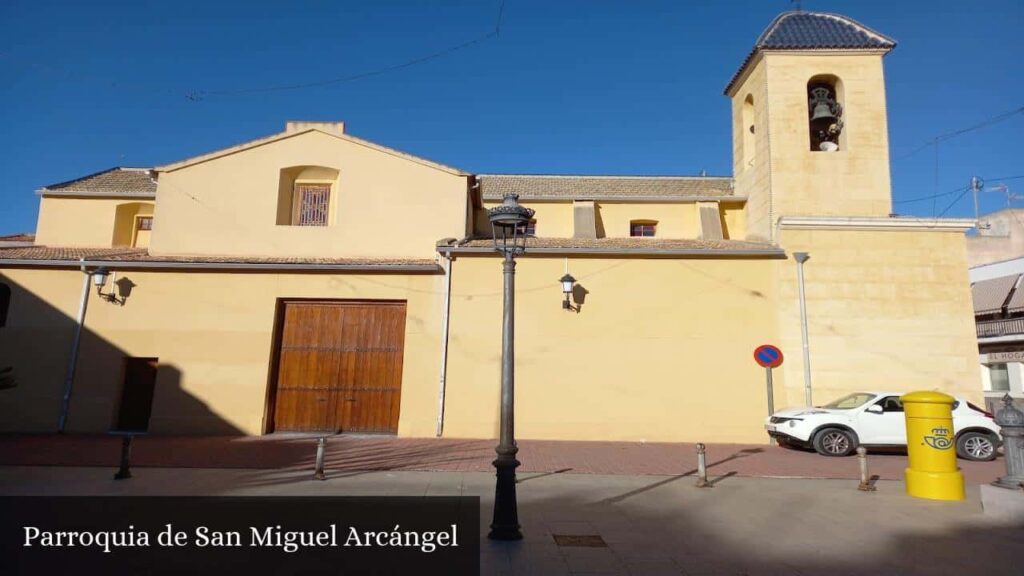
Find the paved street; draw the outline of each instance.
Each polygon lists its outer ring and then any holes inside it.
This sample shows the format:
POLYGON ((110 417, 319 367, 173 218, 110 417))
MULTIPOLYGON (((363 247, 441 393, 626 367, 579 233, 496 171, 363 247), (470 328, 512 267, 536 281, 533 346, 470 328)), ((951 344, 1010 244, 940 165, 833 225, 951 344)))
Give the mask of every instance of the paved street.
MULTIPOLYGON (((712 489, 696 489, 692 478, 673 476, 523 473, 519 479, 520 514, 525 540, 515 543, 482 542, 482 574, 770 575, 904 575, 1019 575, 1024 544, 1024 527, 998 523, 982 515, 976 486, 969 487, 967 502, 948 503, 918 500, 905 496, 901 482, 880 481, 876 493, 857 492, 855 481, 837 480, 720 477, 712 489), (600 536, 607 547, 558 547, 552 534, 600 536)), ((312 481, 307 471, 286 470, 137 468, 133 480, 113 482, 110 468, 0 466, 0 494, 235 495, 479 495, 482 501, 481 531, 485 534, 492 502, 493 475, 479 472, 333 472, 326 482, 312 481)))
MULTIPOLYGON (((260 437, 139 437, 134 441, 132 459, 134 466, 308 470, 313 467, 317 441, 315 436, 273 435, 260 437)), ((547 473, 657 475, 682 475, 695 473, 696 453, 694 444, 672 443, 580 442, 521 440, 519 457, 522 473, 547 473)), ((489 472, 494 455, 494 440, 442 439, 414 439, 374 436, 332 436, 327 443, 327 468, 335 472, 378 470, 489 472)), ((707 461, 712 474, 757 477, 838 478, 853 479, 859 477, 856 457, 826 458, 811 452, 776 447, 765 444, 708 444, 707 461)), ((117 466, 122 439, 103 435, 0 435, 0 465, 117 466)), ((869 453, 870 472, 884 480, 901 480, 906 463, 905 453, 869 453)), ((992 462, 958 461, 968 483, 977 484, 990 482, 1005 472, 1002 458, 992 462)))
MULTIPOLYGON (((874 453, 869 456, 871 472, 880 476, 875 493, 857 492, 857 461, 762 445, 708 445, 710 489, 695 488, 695 450, 692 444, 663 444, 520 441, 519 498, 525 540, 517 543, 482 542, 482 574, 794 574, 922 574, 928 576, 974 574, 1020 574, 1019 562, 1024 551, 1024 527, 1002 523, 982 514, 978 486, 1002 474, 1003 460, 987 463, 959 462, 968 481, 968 501, 960 503, 931 502, 906 497, 901 479, 906 455, 874 453), (604 547, 568 547, 555 544, 553 535, 600 536, 604 547)), ((327 482, 311 481, 317 438, 309 436, 233 437, 140 437, 133 449, 134 479, 116 482, 111 479, 119 457, 120 438, 104 436, 11 436, 0 436, 0 494, 169 495, 474 495, 482 497, 481 531, 485 535, 493 500, 492 440, 424 439, 339 436, 328 439, 327 482)))

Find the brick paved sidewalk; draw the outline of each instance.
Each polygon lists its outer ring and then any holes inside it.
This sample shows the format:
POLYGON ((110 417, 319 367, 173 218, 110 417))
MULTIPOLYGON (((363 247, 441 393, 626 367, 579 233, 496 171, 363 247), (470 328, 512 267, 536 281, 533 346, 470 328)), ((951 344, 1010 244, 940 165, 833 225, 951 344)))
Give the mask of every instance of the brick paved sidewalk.
MULTIPOLYGON (((132 466, 187 468, 309 469, 315 464, 316 436, 273 435, 260 437, 186 437, 142 436, 134 440, 132 466)), ((694 444, 682 443, 587 442, 520 440, 521 474, 575 473, 580 474, 677 475, 693 474, 696 461, 694 444)), ((368 471, 391 470, 490 472, 495 441, 471 439, 422 439, 373 436, 331 436, 327 443, 327 468, 333 471, 368 471)), ((851 479, 858 478, 857 458, 827 458, 814 453, 765 445, 712 444, 707 447, 709 476, 789 477, 851 479)), ((87 466, 117 467, 121 438, 101 435, 0 435, 0 465, 87 466)), ((885 480, 901 480, 906 463, 905 453, 873 453, 869 455, 870 471, 885 480)), ((959 461, 968 484, 988 483, 1006 472, 1001 458, 993 462, 959 461)))

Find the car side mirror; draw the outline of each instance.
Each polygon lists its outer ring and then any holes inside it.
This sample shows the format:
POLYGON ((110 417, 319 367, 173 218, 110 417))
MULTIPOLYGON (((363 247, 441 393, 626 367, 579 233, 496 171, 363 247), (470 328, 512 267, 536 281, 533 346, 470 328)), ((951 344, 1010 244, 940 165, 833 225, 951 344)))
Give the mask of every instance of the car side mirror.
POLYGON ((876 404, 876 405, 869 406, 866 410, 866 412, 869 412, 877 414, 883 414, 884 412, 882 406, 876 404))

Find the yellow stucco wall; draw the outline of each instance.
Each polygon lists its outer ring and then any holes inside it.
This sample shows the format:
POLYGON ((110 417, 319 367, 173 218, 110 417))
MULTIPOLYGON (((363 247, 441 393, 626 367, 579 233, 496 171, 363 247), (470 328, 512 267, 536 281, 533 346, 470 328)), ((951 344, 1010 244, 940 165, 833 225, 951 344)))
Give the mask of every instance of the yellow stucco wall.
MULTIPOLYGON (((814 403, 821 404, 856 389, 909 391, 938 389, 979 402, 983 396, 977 366, 977 347, 966 261, 965 239, 962 232, 895 231, 782 230, 781 240, 787 251, 808 251, 811 257, 804 266, 814 403)), ((782 369, 786 377, 787 405, 803 406, 804 398, 796 264, 792 259, 779 263, 779 323, 780 341, 787 359, 782 369)))
MULTIPOLYGON (((440 357, 440 317, 444 275, 208 273, 120 271, 117 280, 127 279, 136 284, 123 308, 90 296, 69 423, 69 432, 106 432, 112 423, 120 389, 123 356, 158 357, 160 363, 150 430, 154 433, 225 434, 261 434, 272 346, 276 298, 394 299, 408 301, 399 435, 427 436, 434 433, 440 357)), ((0 430, 55 431, 59 402, 83 277, 79 271, 0 269, 0 281, 10 285, 13 293, 7 327, 0 328, 0 366, 14 366, 20 385, 0 394, 0 430)))
MULTIPOLYGON (((569 258, 568 267, 584 294, 579 314, 561 309, 559 279, 565 270, 565 259, 527 255, 519 260, 517 279, 517 434, 523 438, 650 441, 762 442, 766 404, 763 372, 750 358, 756 345, 776 342, 787 357, 776 377, 776 407, 803 405, 803 378, 795 263, 790 259, 695 258, 691 259, 569 258)), ((153 433, 258 433, 262 430, 276 298, 355 298, 404 300, 408 302, 400 436, 433 436, 436 424, 444 275, 305 274, 120 271, 136 286, 124 308, 91 297, 70 430, 100 432, 108 429, 116 403, 122 356, 157 356, 161 365, 152 423, 153 433)), ((957 232, 784 230, 780 238, 787 251, 810 251, 806 272, 814 400, 820 404, 852 391, 870 389, 938 389, 981 401, 963 235, 957 232)), ((9 430, 52 431, 82 278, 78 271, 5 269, 0 278, 15 289, 8 326, 0 329, 0 366, 14 364, 23 384, 0 395, 0 426, 9 430)), ((491 256, 458 256, 453 265, 445 436, 494 437, 497 432, 502 288, 500 260, 491 256)))
MULTIPOLYGON (((598 238, 618 238, 629 237, 631 221, 648 220, 657 221, 657 237, 677 239, 697 238, 701 232, 697 202, 679 203, 630 203, 629 202, 595 202, 595 213, 598 238)), ((525 201, 520 204, 536 211, 537 237, 574 237, 573 202, 533 202, 525 201)), ((745 235, 745 219, 742 202, 722 203, 723 226, 728 229, 727 238, 743 239, 745 235)), ((486 211, 501 203, 494 201, 487 201, 474 214, 474 225, 476 233, 486 235, 491 233, 486 211)))
POLYGON ((462 238, 465 232, 466 177, 459 176, 351 141, 316 131, 297 135, 158 175, 159 220, 153 232, 150 248, 154 254, 223 254, 269 256, 348 257, 433 257, 435 241, 447 237, 462 238), (280 170, 300 166, 315 166, 338 170, 332 225, 321 227, 278 226, 280 170))
POLYGON ((723 234, 725 239, 742 240, 746 238, 746 212, 744 203, 720 203, 719 207, 723 225, 723 234))
POLYGON ((130 246, 134 215, 139 214, 152 214, 154 202, 149 200, 101 198, 43 196, 40 200, 35 242, 40 245, 86 247, 130 246))
POLYGON ((700 226, 696 203, 634 203, 596 202, 598 237, 619 238, 630 236, 630 222, 636 220, 657 220, 656 238, 697 238, 700 232, 700 226))
MULTIPOLYGON (((519 438, 655 441, 765 441, 762 424, 767 409, 763 373, 750 358, 755 345, 775 338, 773 263, 769 260, 700 259, 686 260, 570 258, 568 268, 586 294, 579 314, 562 310, 558 280, 566 268, 563 258, 524 257, 518 260, 516 294, 516 425, 519 438)), ((457 437, 492 437, 497 433, 502 285, 500 260, 493 257, 459 257, 454 263, 445 435, 457 437)))
POLYGON ((758 56, 746 79, 739 87, 732 101, 733 167, 735 194, 749 198, 744 206, 745 238, 765 240, 772 238, 772 225, 770 196, 771 182, 767 104, 767 88, 764 64, 758 56), (748 96, 753 100, 754 151, 746 153, 743 149, 745 143, 749 143, 748 135, 750 126, 744 123, 743 104, 748 96))
MULTIPOLYGON (((535 211, 534 219, 536 220, 536 236, 544 237, 571 238, 574 234, 573 201, 557 202, 549 202, 523 201, 519 204, 535 211)), ((487 215, 487 210, 499 205, 501 201, 485 201, 482 209, 476 210, 474 216, 474 225, 475 233, 487 236, 491 234, 490 224, 487 215)))

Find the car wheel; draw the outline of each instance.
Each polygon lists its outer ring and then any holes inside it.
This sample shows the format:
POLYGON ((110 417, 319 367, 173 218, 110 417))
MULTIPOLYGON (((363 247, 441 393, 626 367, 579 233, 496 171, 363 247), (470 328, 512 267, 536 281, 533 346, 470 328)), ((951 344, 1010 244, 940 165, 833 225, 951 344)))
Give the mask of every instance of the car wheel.
POLYGON ((814 436, 813 447, 820 455, 839 457, 848 455, 854 451, 857 445, 857 442, 853 434, 848 431, 838 428, 824 428, 814 436))
POLYGON ((956 449, 957 455, 961 458, 973 461, 990 461, 996 458, 996 445, 991 435, 978 432, 966 432, 957 437, 956 449))

